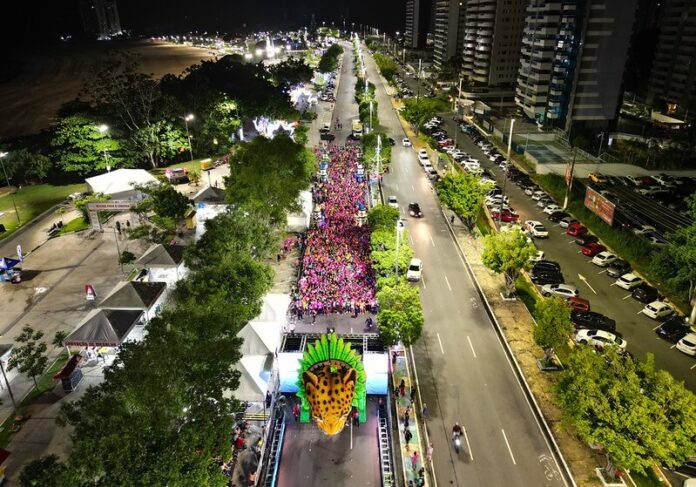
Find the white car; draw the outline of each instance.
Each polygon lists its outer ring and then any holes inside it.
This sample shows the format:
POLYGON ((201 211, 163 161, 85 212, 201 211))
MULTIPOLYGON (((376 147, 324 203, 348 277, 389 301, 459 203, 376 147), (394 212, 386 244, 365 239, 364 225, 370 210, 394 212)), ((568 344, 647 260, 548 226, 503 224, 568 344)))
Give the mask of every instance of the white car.
POLYGON ((644 282, 642 278, 632 273, 628 273, 623 275, 616 280, 616 286, 629 291, 640 285, 644 282))
POLYGON ((399 205, 398 202, 397 197, 393 195, 392 195, 388 197, 388 206, 392 207, 393 208, 399 209, 399 205))
POLYGON ((543 198, 549 196, 543 191, 539 190, 532 193, 531 199, 535 201, 538 201, 543 198))
POLYGON ((696 356, 696 333, 691 332, 693 333, 689 333, 677 342, 676 348, 682 352, 688 355, 692 356, 696 356))
POLYGON ((412 145, 412 143, 409 138, 403 138, 402 141, 402 145, 405 147, 411 147, 412 145))
POLYGON ((407 281, 420 281, 422 274, 422 261, 416 258, 412 258, 407 273, 407 281))
POLYGON ((548 231, 541 222, 532 220, 526 220, 525 223, 525 227, 531 236, 535 238, 548 238, 548 231))
POLYGON ((570 298, 579 296, 579 292, 576 287, 566 284, 546 284, 541 287, 541 294, 546 297, 554 295, 564 298, 570 298))
POLYGON ((462 165, 465 169, 472 169, 476 168, 476 169, 480 168, 480 163, 477 161, 468 160, 463 162, 462 165))
POLYGON ((540 250, 538 250, 536 254, 530 258, 531 261, 535 263, 537 262, 545 259, 545 252, 540 250))
POLYGON ((600 267, 606 267, 611 264, 615 262, 618 258, 615 254, 607 251, 603 251, 593 257, 592 263, 600 267))
POLYGON ((550 215, 555 212, 560 211, 563 209, 559 206, 555 204, 551 204, 544 207, 543 211, 545 214, 550 215))
POLYGON ((668 316, 674 313, 674 309, 668 304, 664 302, 660 301, 654 301, 644 306, 642 313, 651 318, 655 320, 668 316))
POLYGON ((419 158, 420 157, 422 156, 427 158, 428 156, 428 151, 425 149, 419 149, 418 154, 419 158))
POLYGON ((628 175, 630 176, 625 176, 626 181, 627 180, 635 186, 638 186, 642 184, 640 178, 636 176, 634 176, 628 175))
POLYGON ((564 218, 559 221, 559 226, 563 228, 567 228, 572 224, 578 222, 578 220, 574 218, 569 216, 564 218))
POLYGON ((619 337, 613 333, 602 330, 582 329, 577 332, 575 340, 577 343, 593 345, 602 348, 607 345, 617 346, 622 349, 625 349, 627 345, 626 341, 619 337))
POLYGON ((419 152, 418 159, 419 163, 423 166, 423 165, 431 163, 430 162, 429 158, 426 153, 425 155, 419 152))

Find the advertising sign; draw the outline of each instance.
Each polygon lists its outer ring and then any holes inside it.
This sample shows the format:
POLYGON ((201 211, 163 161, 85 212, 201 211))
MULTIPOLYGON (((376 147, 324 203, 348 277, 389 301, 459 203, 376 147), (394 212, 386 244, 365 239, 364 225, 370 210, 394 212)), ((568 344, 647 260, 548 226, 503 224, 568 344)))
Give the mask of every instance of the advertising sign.
POLYGON ((86 284, 85 287, 86 300, 89 301, 94 301, 96 298, 96 293, 92 285, 90 284, 86 284))
POLYGON ((615 205, 608 200, 596 191, 588 187, 586 193, 584 204, 588 209, 594 213, 609 225, 611 226, 613 222, 615 210, 615 205))

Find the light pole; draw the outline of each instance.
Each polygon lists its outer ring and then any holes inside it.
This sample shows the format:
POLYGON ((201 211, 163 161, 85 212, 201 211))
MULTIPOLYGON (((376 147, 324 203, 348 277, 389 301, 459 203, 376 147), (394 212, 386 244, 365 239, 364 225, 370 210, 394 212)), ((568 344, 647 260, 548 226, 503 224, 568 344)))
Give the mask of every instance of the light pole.
POLYGON ((373 103, 374 102, 370 101, 369 106, 370 115, 369 116, 369 124, 370 132, 374 131, 373 130, 373 124, 372 120, 373 114, 373 103))
MULTIPOLYGON (((500 206, 498 218, 499 222, 499 229, 502 224, 502 218, 505 196, 506 185, 508 177, 507 176, 507 167, 504 171, 504 178, 500 206)), ((508 168, 511 163, 511 147, 512 143, 513 131, 515 119, 511 119, 510 124, 510 128, 508 144, 507 153, 507 162, 508 168)))
MULTIPOLYGON (((110 172, 111 167, 109 163, 108 155, 106 147, 104 144, 103 149, 103 153, 107 172, 110 172)), ((105 135, 109 128, 106 124, 102 124, 98 126, 98 131, 102 134, 102 138, 106 136, 105 135)))
POLYGON ((563 210, 566 210, 568 204, 570 192, 572 190, 572 186, 574 173, 574 168, 576 159, 577 149, 575 146, 573 149, 573 158, 569 169, 566 170, 570 172, 566 176, 566 181, 567 185, 564 200, 563 206, 563 210))
POLYGON ((399 273, 399 260, 400 240, 405 226, 403 220, 399 219, 396 226, 396 250, 395 271, 395 275, 398 280, 399 273))
POLYGON ((2 165, 2 169, 5 177, 7 186, 10 191, 10 194, 13 204, 17 220, 19 227, 21 224, 21 222, 13 192, 10 189, 10 185, 8 176, 3 162, 2 161, 8 154, 8 152, 0 152, 0 165, 2 165))
POLYGON ((191 161, 194 158, 192 148, 191 138, 188 125, 188 122, 193 120, 194 119, 194 115, 192 114, 188 114, 183 117, 185 124, 190 154, 191 161))

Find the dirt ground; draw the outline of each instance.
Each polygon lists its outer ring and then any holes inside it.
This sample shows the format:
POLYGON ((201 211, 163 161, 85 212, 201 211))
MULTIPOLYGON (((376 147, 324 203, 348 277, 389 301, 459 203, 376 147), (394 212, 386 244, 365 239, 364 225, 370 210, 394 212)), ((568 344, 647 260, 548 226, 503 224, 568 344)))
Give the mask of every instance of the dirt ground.
POLYGON ((129 42, 100 43, 77 45, 68 44, 50 47, 39 52, 29 52, 21 54, 24 67, 18 77, 0 85, 0 137, 37 133, 55 121, 57 113, 61 105, 76 98, 82 88, 84 78, 108 52, 126 50, 135 53, 139 59, 141 71, 159 78, 168 73, 179 75, 188 67, 206 59, 211 59, 215 56, 207 49, 158 43, 151 41, 127 41, 129 42))

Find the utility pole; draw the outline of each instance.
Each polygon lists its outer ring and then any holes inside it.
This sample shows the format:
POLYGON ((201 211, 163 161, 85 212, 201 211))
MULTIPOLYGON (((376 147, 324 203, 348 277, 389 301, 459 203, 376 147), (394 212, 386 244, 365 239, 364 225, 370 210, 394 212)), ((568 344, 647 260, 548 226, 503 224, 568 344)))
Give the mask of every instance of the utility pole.
POLYGON ((576 160, 577 148, 573 148, 573 157, 570 166, 566 175, 566 191, 564 199, 563 210, 566 210, 569 200, 569 196, 572 189, 573 180, 574 174, 574 168, 576 160))
MULTIPOLYGON (((504 205, 505 197, 506 184, 508 179, 507 172, 507 167, 504 171, 504 176, 500 207, 499 212, 498 218, 499 222, 499 229, 502 224, 502 217, 504 205)), ((511 147, 512 143, 513 131, 515 119, 511 119, 509 136, 507 154, 507 161, 508 167, 511 163, 511 147)))

